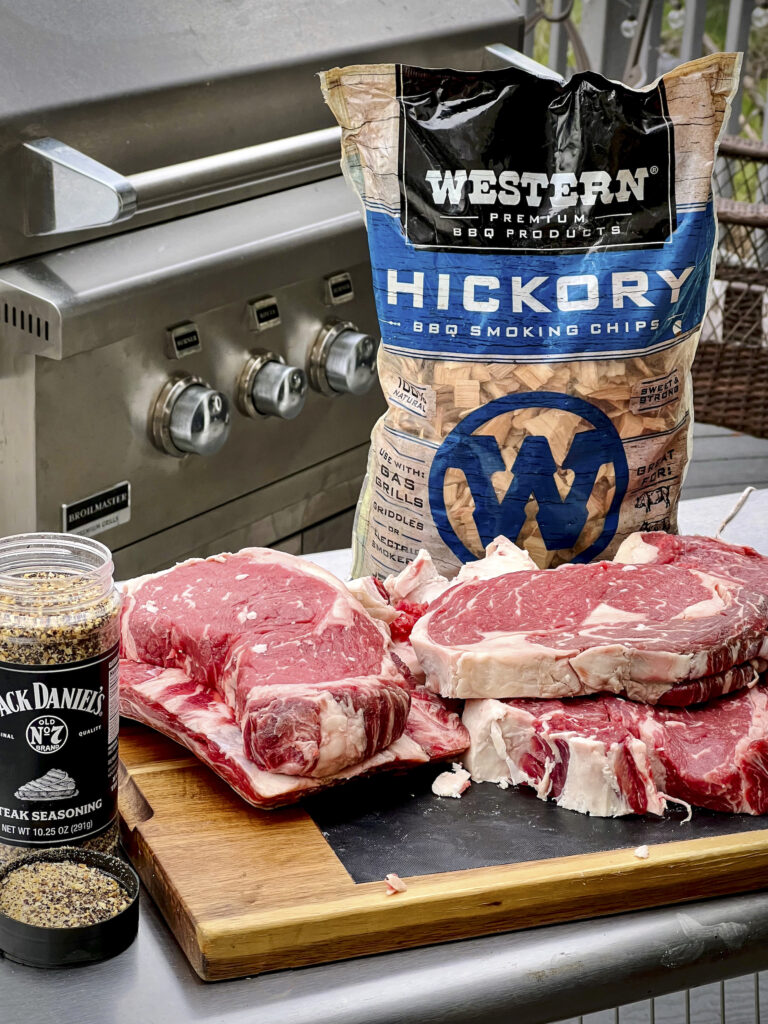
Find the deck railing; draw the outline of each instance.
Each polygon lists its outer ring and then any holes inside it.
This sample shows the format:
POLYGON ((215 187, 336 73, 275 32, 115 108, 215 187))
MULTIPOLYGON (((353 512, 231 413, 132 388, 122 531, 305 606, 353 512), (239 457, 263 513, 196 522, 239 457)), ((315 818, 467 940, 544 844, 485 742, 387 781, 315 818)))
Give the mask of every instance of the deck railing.
POLYGON ((648 84, 677 64, 720 50, 739 50, 745 54, 742 75, 715 169, 720 225, 717 266, 694 369, 697 419, 768 439, 768 405, 763 398, 768 384, 768 108, 768 0, 519 0, 526 16, 525 53, 567 77, 575 70, 594 70, 638 88, 648 84))
POLYGON ((764 110, 766 84, 763 49, 768 50, 768 32, 761 33, 768 23, 768 5, 762 0, 597 0, 518 0, 529 27, 525 41, 525 53, 567 76, 574 70, 585 70, 571 38, 574 30, 583 42, 590 69, 635 86, 643 86, 677 64, 717 50, 737 50, 746 53, 745 72, 739 92, 733 106, 727 134, 744 134, 768 142, 768 119, 760 116, 764 110), (757 69, 752 68, 752 57, 760 57, 757 69), (763 44, 750 53, 750 42, 763 44), (744 85, 748 86, 749 94, 745 100, 744 85))

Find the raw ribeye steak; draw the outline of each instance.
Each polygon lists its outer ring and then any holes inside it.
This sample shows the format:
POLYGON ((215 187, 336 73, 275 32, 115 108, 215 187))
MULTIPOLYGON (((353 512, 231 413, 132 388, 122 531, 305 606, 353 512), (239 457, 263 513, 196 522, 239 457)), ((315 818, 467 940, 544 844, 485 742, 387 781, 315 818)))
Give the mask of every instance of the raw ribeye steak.
POLYGON ((322 788, 383 769, 405 769, 436 759, 459 756, 468 746, 469 737, 457 714, 449 713, 442 702, 430 693, 415 691, 404 734, 383 750, 364 761, 331 776, 320 779, 265 772, 249 758, 233 711, 215 689, 191 679, 181 670, 138 663, 120 659, 120 713, 154 729, 188 748, 247 802, 264 810, 291 803, 322 788))
POLYGON ((551 798, 564 807, 594 815, 662 814, 668 798, 717 811, 756 814, 768 813, 768 689, 764 684, 693 709, 672 709, 643 705, 607 695, 569 700, 468 700, 463 717, 472 741, 464 763, 475 781, 521 784, 533 787, 541 799, 551 798))
POLYGON ((732 578, 674 564, 635 565, 600 562, 587 565, 565 565, 553 570, 522 571, 492 579, 471 580, 447 589, 414 626, 410 641, 426 674, 427 686, 444 696, 472 698, 554 698, 600 692, 624 693, 632 699, 649 703, 699 701, 752 681, 760 663, 746 664, 768 653, 768 596, 732 578))
POLYGON ((165 572, 131 581, 124 586, 125 600, 121 624, 121 655, 135 661, 180 669, 196 683, 216 689, 235 713, 249 757, 264 771, 319 777, 332 775, 372 757, 403 733, 410 704, 409 689, 388 651, 389 638, 384 627, 375 623, 339 580, 321 568, 290 555, 266 549, 255 548, 184 562, 165 572))

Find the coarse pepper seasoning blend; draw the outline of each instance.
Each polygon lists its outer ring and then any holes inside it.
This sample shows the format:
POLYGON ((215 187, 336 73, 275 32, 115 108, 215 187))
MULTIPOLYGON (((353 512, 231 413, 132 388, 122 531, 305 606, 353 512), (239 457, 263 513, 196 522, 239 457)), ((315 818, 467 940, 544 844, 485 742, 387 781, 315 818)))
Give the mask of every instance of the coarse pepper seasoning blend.
POLYGON ((101 543, 81 536, 39 532, 0 539, 0 866, 44 848, 78 846, 112 852, 117 846, 116 816, 119 708, 118 699, 118 653, 120 597, 114 585, 111 552, 101 543))

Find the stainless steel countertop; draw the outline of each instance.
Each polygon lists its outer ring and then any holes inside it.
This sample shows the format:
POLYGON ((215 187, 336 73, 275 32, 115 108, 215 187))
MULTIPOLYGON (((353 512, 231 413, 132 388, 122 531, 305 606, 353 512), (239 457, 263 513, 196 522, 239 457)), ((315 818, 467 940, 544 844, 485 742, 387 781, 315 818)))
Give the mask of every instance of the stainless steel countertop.
MULTIPOLYGON (((513 1009, 515 1024, 539 1024, 768 968, 768 893, 761 892, 376 956, 228 982, 206 983, 198 980, 151 901, 143 895, 139 938, 125 954, 104 964, 61 971, 41 971, 0 961, 0 1024, 252 1024, 461 1024, 472 1021, 508 1023, 513 1009)), ((733 542, 750 543, 768 554, 768 490, 754 495, 723 537, 733 542)), ((734 495, 682 503, 680 531, 712 533, 733 503, 734 495)), ((346 553, 320 555, 317 560, 342 569, 346 553)))
POLYGON ((126 953, 104 964, 59 971, 42 971, 0 962, 0 1020, 5 1024, 372 1024, 463 1024, 470 1022, 509 1024, 513 1008, 515 1024, 537 1024, 768 967, 768 894, 760 893, 447 944, 228 982, 204 983, 196 977, 150 900, 144 898, 138 939, 126 953))

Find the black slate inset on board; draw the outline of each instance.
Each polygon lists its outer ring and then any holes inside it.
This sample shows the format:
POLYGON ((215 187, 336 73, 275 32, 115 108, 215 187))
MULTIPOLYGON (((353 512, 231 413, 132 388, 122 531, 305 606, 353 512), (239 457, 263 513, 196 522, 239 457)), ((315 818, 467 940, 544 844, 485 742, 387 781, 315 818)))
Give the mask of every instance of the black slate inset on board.
POLYGON ((645 817, 597 818, 560 808, 553 803, 539 800, 530 788, 501 790, 491 783, 473 784, 459 799, 439 798, 431 793, 431 783, 442 768, 434 763, 401 776, 385 775, 353 782, 340 789, 332 789, 305 801, 304 806, 355 882, 379 881, 390 871, 404 877, 561 857, 668 842, 719 836, 768 828, 768 819, 746 815, 729 815, 694 809, 691 821, 683 823, 686 813, 680 806, 669 809, 663 818, 645 817))

